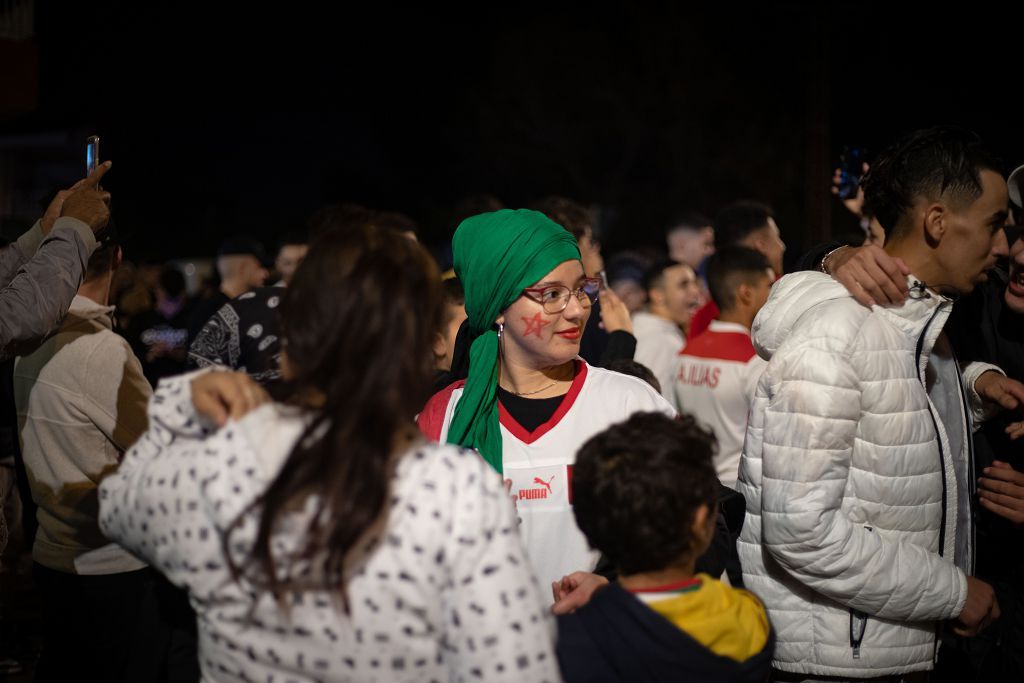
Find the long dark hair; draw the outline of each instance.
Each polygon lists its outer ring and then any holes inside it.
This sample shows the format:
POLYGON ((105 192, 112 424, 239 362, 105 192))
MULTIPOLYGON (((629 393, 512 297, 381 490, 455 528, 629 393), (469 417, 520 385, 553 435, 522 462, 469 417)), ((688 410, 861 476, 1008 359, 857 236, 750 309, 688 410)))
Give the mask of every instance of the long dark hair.
MULTIPOLYGON (((246 568, 240 572, 225 539, 225 550, 236 579, 242 573, 255 587, 270 591, 281 604, 284 592, 317 588, 339 592, 345 606, 346 569, 352 554, 367 543, 370 529, 385 520, 397 438, 413 425, 413 418, 429 396, 434 370, 432 343, 443 322, 444 306, 439 274, 429 254, 414 241, 391 230, 364 226, 328 233, 314 242, 286 291, 282 305, 282 325, 287 356, 299 400, 313 415, 274 482, 249 510, 260 508, 259 526, 246 568), (300 537, 288 540, 287 549, 272 541, 287 514, 312 506, 312 516, 300 537)), ((243 524, 241 516, 232 529, 243 524)))

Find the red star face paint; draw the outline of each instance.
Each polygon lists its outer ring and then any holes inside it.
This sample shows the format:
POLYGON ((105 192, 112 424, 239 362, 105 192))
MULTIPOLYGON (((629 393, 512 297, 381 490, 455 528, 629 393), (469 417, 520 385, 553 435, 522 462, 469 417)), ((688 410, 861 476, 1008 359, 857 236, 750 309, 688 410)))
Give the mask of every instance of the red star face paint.
POLYGON ((542 331, 544 327, 551 324, 551 322, 543 319, 543 315, 541 312, 537 312, 533 317, 520 317, 526 324, 524 332, 524 336, 529 336, 535 333, 538 338, 542 338, 542 331))

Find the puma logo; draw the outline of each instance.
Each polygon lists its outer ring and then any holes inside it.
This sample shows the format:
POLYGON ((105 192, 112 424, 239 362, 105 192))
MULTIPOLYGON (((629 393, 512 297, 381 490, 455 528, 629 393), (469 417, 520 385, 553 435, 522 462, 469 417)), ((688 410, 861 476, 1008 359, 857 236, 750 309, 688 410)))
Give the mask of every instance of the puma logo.
POLYGON ((539 484, 547 488, 549 494, 553 494, 551 483, 556 476, 552 476, 547 482, 538 477, 534 477, 534 483, 539 484))
POLYGON ((530 500, 545 499, 553 495, 552 482, 557 477, 553 476, 546 481, 538 477, 533 477, 533 483, 544 488, 519 489, 518 493, 518 500, 530 500))

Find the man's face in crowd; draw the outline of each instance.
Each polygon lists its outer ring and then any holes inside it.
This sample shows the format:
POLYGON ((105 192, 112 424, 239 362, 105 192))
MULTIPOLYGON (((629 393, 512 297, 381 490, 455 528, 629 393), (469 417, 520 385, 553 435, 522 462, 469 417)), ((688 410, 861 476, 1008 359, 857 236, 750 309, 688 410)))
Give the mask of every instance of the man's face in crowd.
POLYGON ((290 283, 295 271, 308 251, 308 245, 291 245, 285 244, 280 250, 275 261, 275 268, 280 274, 285 283, 290 283))
POLYGON ((246 256, 245 261, 241 270, 242 278, 249 289, 263 286, 269 274, 267 270, 255 256, 246 256))
POLYGON ((1006 183, 999 173, 989 170, 981 170, 980 175, 982 194, 971 203, 961 206, 949 205, 942 219, 942 234, 934 256, 944 273, 947 282, 938 284, 945 285, 960 293, 970 292, 976 284, 987 279, 987 271, 993 267, 998 257, 1007 253, 1006 235, 1002 229, 1007 216, 1008 196, 1006 183))
POLYGON ((768 260, 769 264, 777 276, 781 276, 783 272, 783 256, 787 247, 781 238, 780 231, 774 219, 769 217, 765 226, 753 232, 742 244, 750 247, 762 253, 768 260))
POLYGON ((1008 308, 1017 314, 1024 314, 1024 238, 1017 238, 1009 250, 1009 281, 1004 296, 1004 300, 1008 308))
POLYGON ((684 327, 689 324, 693 314, 699 306, 701 294, 695 273, 691 267, 687 265, 680 264, 665 269, 663 277, 663 284, 651 292, 658 292, 666 310, 673 322, 684 327))
POLYGON ((714 229, 710 226, 705 226, 694 230, 687 228, 676 229, 668 234, 667 241, 670 259, 688 265, 692 268, 697 269, 705 258, 714 253, 714 229))

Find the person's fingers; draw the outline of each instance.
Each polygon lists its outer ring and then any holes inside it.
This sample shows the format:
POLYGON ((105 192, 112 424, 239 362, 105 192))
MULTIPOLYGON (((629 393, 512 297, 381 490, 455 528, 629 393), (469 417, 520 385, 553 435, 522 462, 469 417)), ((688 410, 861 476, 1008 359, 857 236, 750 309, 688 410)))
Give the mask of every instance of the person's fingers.
POLYGON ((551 609, 552 613, 557 616, 569 614, 576 608, 566 599, 562 599, 555 602, 551 609))
POLYGON ((1024 435, 1024 422, 1014 422, 1005 429, 1005 432, 1011 440, 1015 440, 1023 435, 1024 435))
POLYGON ((1016 486, 1017 489, 1024 491, 1024 474, 1008 467, 987 467, 983 469, 983 476, 1001 482, 1008 482, 1002 485, 1011 487, 1016 486))
POLYGON ((1011 467, 1007 462, 997 460, 993 460, 991 467, 1002 469, 1012 469, 1012 465, 1011 467))
POLYGON ((1005 386, 996 383, 990 390, 988 398, 997 403, 1004 409, 1011 410, 1017 407, 1020 401, 1009 392, 1005 386))
POLYGON ((240 385, 234 381, 230 373, 223 373, 223 375, 215 379, 216 383, 213 388, 217 392, 219 399, 223 402, 227 409, 230 418, 238 418, 238 405, 245 400, 240 385))
MULTIPOLYGON (((911 269, 908 267, 903 259, 898 257, 893 259, 894 263, 897 265, 904 276, 909 276, 911 273, 911 269)), ((904 281, 904 288, 906 288, 906 284, 904 281)))
POLYGON ((999 506, 1007 508, 1018 515, 1024 516, 1024 502, 1014 495, 1010 495, 994 492, 990 490, 981 490, 979 493, 979 500, 987 500, 999 506))
POLYGON ((886 253, 886 258, 882 259, 878 262, 880 267, 887 275, 900 292, 901 296, 901 301, 905 299, 908 293, 907 276, 911 272, 902 259, 896 258, 889 258, 886 253))
POLYGON ((1013 522, 1017 524, 1024 523, 1024 513, 1008 507, 994 502, 983 496, 979 496, 979 504, 989 511, 1013 522))
POLYGON ((994 598, 993 600, 992 607, 989 614, 990 622, 993 622, 997 620, 1001 617, 1001 610, 999 604, 998 599, 994 598))
POLYGON ((228 415, 226 408, 220 399, 218 393, 200 388, 193 391, 193 403, 197 412, 210 420, 219 426, 223 426, 227 419, 228 415))
POLYGON ((893 281, 889 273, 884 270, 875 261, 868 261, 861 265, 870 281, 865 285, 870 293, 875 299, 883 304, 900 304, 903 300, 903 293, 893 281))
POLYGON ((860 280, 868 278, 859 267, 855 264, 850 263, 836 272, 834 276, 851 294, 859 304, 868 307, 875 305, 875 301, 862 284, 860 280))
POLYGON ((981 477, 978 483, 979 493, 985 495, 998 502, 1006 504, 1013 504, 1014 501, 1019 505, 1024 506, 1024 501, 1020 499, 1021 494, 1024 489, 1011 483, 994 479, 987 477, 981 477))
POLYGON ((98 165, 94 171, 84 180, 83 184, 88 185, 94 188, 98 186, 102 178, 109 170, 112 165, 112 162, 108 160, 98 165))
POLYGON ((1004 392, 1014 400, 1014 405, 1009 408, 1015 408, 1022 403, 1024 403, 1024 384, 1015 380, 1008 378, 1004 378, 1000 385, 1004 392))
POLYGON ((965 627, 959 626, 955 626, 952 630, 955 634, 962 637, 966 637, 970 638, 977 634, 977 631, 974 629, 969 629, 965 627))
POLYGON ((238 393, 239 399, 232 409, 232 418, 239 419, 253 410, 259 407, 263 402, 261 394, 260 387, 252 380, 248 376, 237 374, 232 376, 238 389, 238 393))

